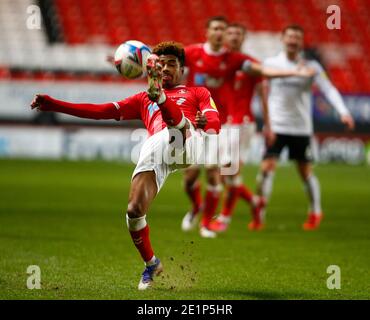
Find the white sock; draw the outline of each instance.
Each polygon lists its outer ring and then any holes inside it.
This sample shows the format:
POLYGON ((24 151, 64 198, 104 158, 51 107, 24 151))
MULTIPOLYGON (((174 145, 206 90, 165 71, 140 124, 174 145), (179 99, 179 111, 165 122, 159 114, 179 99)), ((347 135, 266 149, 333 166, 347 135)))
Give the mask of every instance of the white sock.
POLYGON ((149 261, 145 262, 145 265, 148 266, 154 265, 156 261, 156 258, 153 254, 153 256, 149 261))
POLYGON ((208 184, 207 183, 206 190, 210 192, 211 192, 215 195, 216 195, 222 192, 223 188, 222 184, 214 185, 216 186, 208 184))
POLYGON ((221 222, 222 223, 229 224, 231 220, 231 217, 230 216, 226 216, 222 214, 220 214, 217 218, 217 220, 221 222))
POLYGON ((308 194, 310 202, 310 211, 315 214, 317 215, 321 214, 322 209, 321 206, 321 197, 320 184, 316 176, 312 175, 311 174, 305 182, 305 188, 308 194))
POLYGON ((274 176, 274 172, 269 171, 264 173, 262 172, 257 176, 257 180, 259 187, 262 196, 267 200, 269 199, 272 191, 273 185, 274 176))
MULTIPOLYGON (((260 194, 260 196, 264 197, 265 200, 268 201, 271 195, 273 186, 273 182, 275 173, 271 171, 266 171, 268 172, 260 172, 258 176, 257 177, 257 181, 260 194)), ((260 212, 261 220, 265 221, 266 214, 266 210, 265 208, 260 212)))
POLYGON ((143 216, 138 218, 129 218, 129 217, 126 213, 126 221, 129 231, 138 231, 146 227, 147 224, 146 219, 146 215, 143 216))

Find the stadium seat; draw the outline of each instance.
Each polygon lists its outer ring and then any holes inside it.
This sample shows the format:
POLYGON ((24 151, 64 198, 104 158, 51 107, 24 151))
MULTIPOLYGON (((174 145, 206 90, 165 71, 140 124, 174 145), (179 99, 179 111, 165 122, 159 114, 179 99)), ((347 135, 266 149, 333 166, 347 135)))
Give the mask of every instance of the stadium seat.
MULTIPOLYGON (((370 17, 370 7, 367 0, 352 0, 340 1, 341 12, 351 12, 351 15, 342 15, 342 30, 330 30, 324 27, 327 18, 326 9, 329 4, 339 4, 339 0, 335 1, 309 0, 305 1, 285 0, 267 0, 261 1, 239 0, 163 0, 159 1, 149 0, 82 0, 78 1, 66 0, 44 1, 48 8, 46 12, 47 17, 57 28, 59 43, 49 44, 44 30, 24 31, 24 13, 27 6, 33 4, 33 0, 1 0, 0 5, 0 40, 2 44, 0 55, 0 65, 13 67, 28 66, 32 69, 59 69, 112 72, 111 68, 105 61, 105 56, 113 51, 115 46, 128 39, 138 39, 150 45, 166 40, 175 40, 187 44, 201 42, 204 38, 204 26, 208 17, 221 14, 227 16, 230 21, 235 21, 245 24, 251 34, 258 33, 259 39, 254 42, 260 57, 273 54, 275 41, 270 45, 264 34, 278 34, 286 24, 299 23, 306 29, 305 46, 312 48, 319 48, 323 54, 328 43, 349 48, 356 43, 362 53, 368 52, 370 48, 370 26, 368 22, 370 17)), ((343 48, 344 60, 340 66, 328 66, 330 76, 337 86, 347 91, 370 90, 368 78, 369 70, 368 58, 356 59, 343 48), (351 69, 356 70, 353 79, 347 76, 351 69)))

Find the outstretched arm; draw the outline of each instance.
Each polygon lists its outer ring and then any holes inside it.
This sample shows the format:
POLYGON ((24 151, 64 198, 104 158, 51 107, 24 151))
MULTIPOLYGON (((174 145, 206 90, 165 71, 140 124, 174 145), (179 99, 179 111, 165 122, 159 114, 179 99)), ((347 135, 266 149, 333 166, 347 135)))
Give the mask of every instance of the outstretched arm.
POLYGON ((281 69, 265 66, 259 63, 253 62, 249 60, 245 60, 242 67, 243 71, 251 75, 259 76, 263 76, 268 78, 287 77, 297 76, 300 77, 313 77, 315 74, 315 70, 311 68, 304 66, 299 66, 298 68, 289 70, 285 69, 281 69))
POLYGON ((331 82, 328 78, 323 68, 318 64, 316 66, 318 70, 314 78, 314 82, 329 102, 337 111, 340 115, 341 121, 348 129, 353 130, 355 126, 354 121, 349 111, 345 105, 342 97, 338 91, 331 82))
POLYGON ((71 115, 82 118, 97 119, 111 119, 120 120, 121 116, 118 104, 114 103, 97 104, 77 103, 71 103, 55 99, 47 95, 37 94, 33 100, 31 104, 31 109, 37 109, 43 111, 51 111, 63 113, 71 115))

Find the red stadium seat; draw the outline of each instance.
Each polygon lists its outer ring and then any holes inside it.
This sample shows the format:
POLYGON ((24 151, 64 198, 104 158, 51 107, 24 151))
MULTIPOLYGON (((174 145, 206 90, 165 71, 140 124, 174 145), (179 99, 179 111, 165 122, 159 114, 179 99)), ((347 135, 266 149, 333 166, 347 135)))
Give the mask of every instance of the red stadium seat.
MULTIPOLYGON (((326 9, 329 2, 320 0, 296 1, 292 0, 141 0, 56 0, 52 3, 55 7, 53 11, 53 17, 60 26, 61 37, 68 46, 92 43, 100 43, 112 45, 117 45, 129 39, 136 39, 152 45, 165 40, 174 40, 189 44, 204 41, 205 23, 209 17, 217 15, 224 15, 231 21, 235 21, 243 24, 251 31, 257 31, 280 32, 284 26, 294 23, 301 24, 305 30, 305 46, 312 48, 316 48, 329 43, 333 43, 343 47, 344 64, 338 67, 329 66, 329 75, 340 89, 353 92, 370 91, 369 70, 370 66, 364 54, 370 51, 370 8, 368 0, 352 0, 340 1, 340 10, 351 14, 342 14, 342 25, 340 30, 330 30, 325 27, 327 16, 326 9), (360 57, 353 56, 351 49, 354 45, 358 46, 356 50, 361 52, 360 57)), ((36 77, 47 77, 48 75, 37 74, 36 77)), ((331 3, 339 3, 339 0, 335 0, 331 3)))

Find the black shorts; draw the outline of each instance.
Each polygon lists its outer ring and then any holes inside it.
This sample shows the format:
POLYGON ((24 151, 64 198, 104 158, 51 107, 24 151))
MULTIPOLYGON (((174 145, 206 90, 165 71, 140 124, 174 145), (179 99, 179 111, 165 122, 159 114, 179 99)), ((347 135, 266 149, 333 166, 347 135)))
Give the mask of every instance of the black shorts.
POLYGON ((284 147, 288 147, 289 151, 289 158, 292 160, 296 160, 302 162, 310 162, 314 159, 312 158, 311 141, 311 136, 305 136, 289 135, 277 134, 274 144, 269 147, 267 147, 264 155, 264 159, 269 158, 279 158, 280 154, 284 147))

